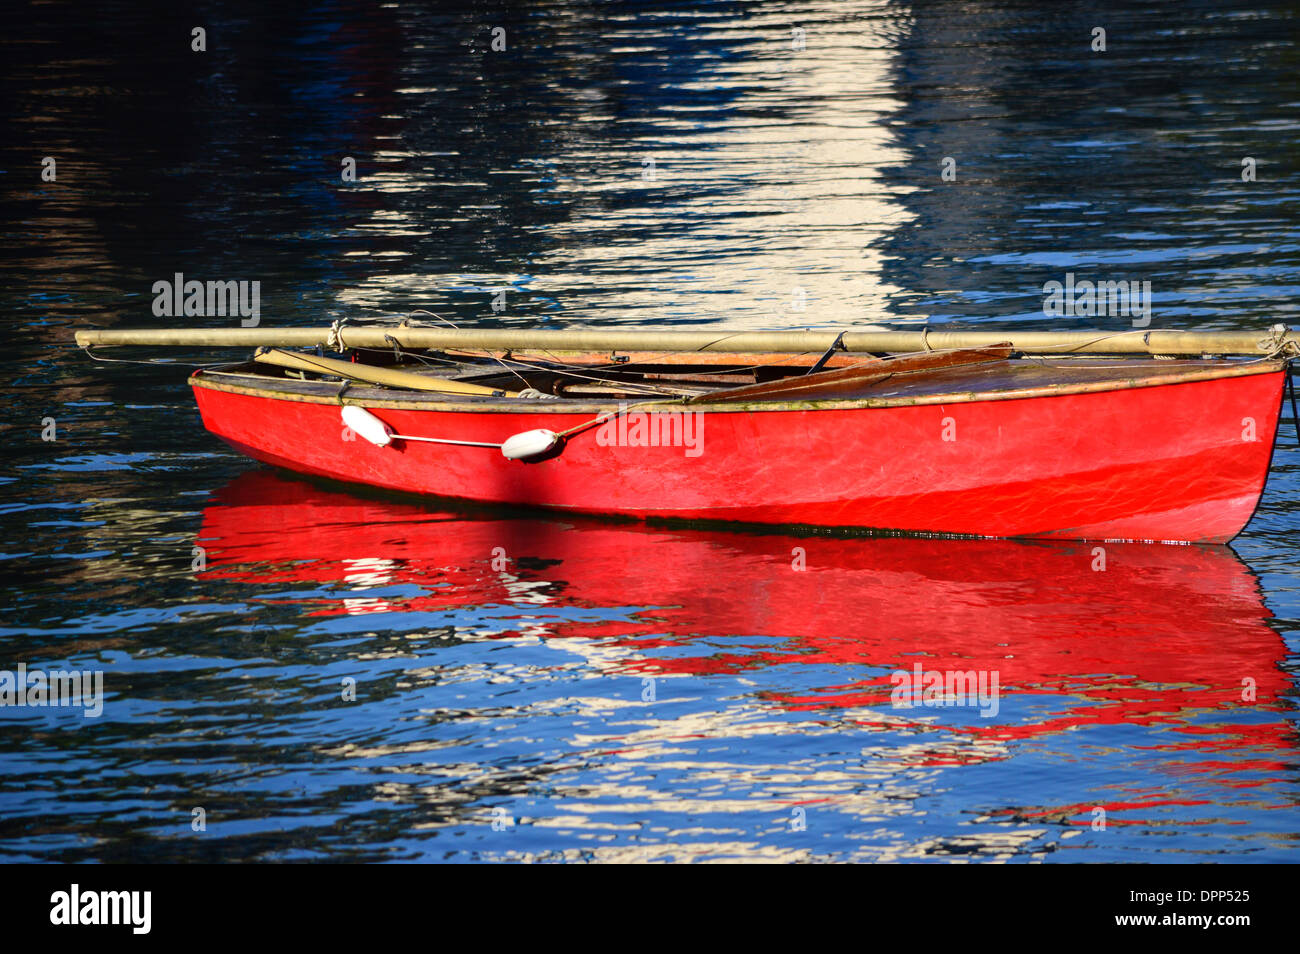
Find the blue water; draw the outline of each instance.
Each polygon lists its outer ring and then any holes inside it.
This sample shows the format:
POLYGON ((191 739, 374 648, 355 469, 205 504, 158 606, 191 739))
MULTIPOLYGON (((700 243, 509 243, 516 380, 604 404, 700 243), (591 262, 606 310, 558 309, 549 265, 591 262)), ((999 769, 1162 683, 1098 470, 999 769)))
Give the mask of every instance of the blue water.
POLYGON ((1044 319, 1043 283, 1078 277, 1152 282, 1152 328, 1252 328, 1300 321, 1295 4, 938 4, 811 2, 407 7, 328 2, 290 14, 232 2, 210 8, 207 52, 190 51, 191 14, 107 4, 90 22, 45 5, 7 23, 0 144, 0 287, 9 357, 0 478, 1 669, 101 671, 104 710, 0 706, 0 858, 11 861, 334 860, 729 860, 1294 862, 1297 850, 1300 450, 1286 421, 1258 515, 1230 548, 1113 547, 1099 572, 1090 546, 796 536, 459 511, 281 478, 242 459, 201 429, 181 365, 210 355, 166 355, 177 364, 96 364, 70 345, 74 328, 153 325, 151 283, 173 276, 261 281, 264 327, 386 317, 424 307, 465 326, 667 325, 784 328, 859 324, 1129 328, 1127 319, 1044 319), (913 664, 1000 674, 999 710, 892 706, 889 677, 913 664), (340 181, 342 158, 357 159, 358 181, 340 181), (57 181, 40 180, 43 156, 57 159, 57 181), (1107 51, 1089 49, 1094 26, 1107 29, 1107 51), (492 27, 506 29, 507 50, 491 50, 492 27))

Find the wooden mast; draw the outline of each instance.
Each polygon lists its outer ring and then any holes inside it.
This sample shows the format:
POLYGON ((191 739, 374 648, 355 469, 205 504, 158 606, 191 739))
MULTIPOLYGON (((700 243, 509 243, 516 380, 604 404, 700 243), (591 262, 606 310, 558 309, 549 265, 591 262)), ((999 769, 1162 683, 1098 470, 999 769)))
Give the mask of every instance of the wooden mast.
POLYGON ((394 342, 408 349, 472 350, 539 350, 585 352, 723 352, 823 353, 836 345, 848 352, 907 353, 931 350, 974 349, 1008 343, 1017 351, 1036 354, 1266 355, 1300 350, 1300 337, 1284 326, 1248 331, 1105 330, 1079 331, 937 331, 915 330, 765 331, 617 329, 589 330, 465 329, 362 325, 331 328, 189 328, 77 330, 76 343, 81 347, 134 346, 203 348, 310 347, 342 344, 346 348, 390 348, 394 342))

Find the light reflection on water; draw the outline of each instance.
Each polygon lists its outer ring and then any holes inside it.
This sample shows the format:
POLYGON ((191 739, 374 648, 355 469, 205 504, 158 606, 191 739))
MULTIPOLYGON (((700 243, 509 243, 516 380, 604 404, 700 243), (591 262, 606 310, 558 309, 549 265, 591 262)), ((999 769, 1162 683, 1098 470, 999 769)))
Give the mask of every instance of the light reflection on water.
POLYGON ((513 56, 491 59, 483 15, 328 4, 301 18, 213 20, 225 37, 202 67, 158 40, 170 21, 122 11, 91 37, 42 6, 13 28, 1 168, 29 169, 32 155, 59 155, 58 187, 0 175, 0 273, 14 351, 0 486, 0 567, 6 575, 8 665, 103 668, 108 696, 102 719, 32 708, 0 711, 0 851, 6 859, 449 858, 1293 861, 1296 825, 1297 450, 1285 425, 1264 505, 1235 548, 1110 547, 1104 573, 1087 546, 787 536, 446 510, 317 487, 254 469, 201 431, 179 366, 95 365, 54 341, 75 325, 149 322, 150 283, 173 273, 263 281, 264 324, 305 324, 429 307, 459 322, 720 324, 776 328, 883 321, 1039 321, 1042 282, 1107 269, 1152 282, 1156 327, 1294 321, 1297 267, 1295 97, 1294 13, 1281 3, 1233 17, 1194 2, 1176 29, 1165 5, 1129 5, 1104 13, 1114 42, 1105 59, 1082 55, 1095 15, 1018 4, 734 3, 605 13, 557 1, 505 16, 513 56), (889 674, 916 663, 1001 673, 1000 710, 892 708, 889 674), (1258 182, 1240 182, 1240 156, 1260 157, 1258 182), (358 157, 359 182, 338 183, 343 155, 358 157), (40 441, 40 420, 57 418, 59 441, 40 441), (192 807, 208 810, 208 832, 190 831, 192 807), (947 155, 957 158, 957 182, 937 176, 947 155), (791 50, 793 24, 807 30, 807 49, 791 50))
MULTIPOLYGON (((427 858, 770 859, 1116 858, 1158 850, 1284 858, 1294 744, 1286 650, 1254 576, 1228 548, 1110 545, 1102 573, 1090 545, 806 536, 455 513, 337 490, 254 469, 215 492, 193 537, 207 558, 199 572, 132 572, 116 554, 80 563, 117 569, 60 585, 72 604, 99 608, 70 626, 29 628, 32 667, 105 667, 108 693, 104 718, 28 709, 9 722, 6 779, 7 851, 66 857, 127 857, 142 850, 113 836, 143 828, 147 856, 427 858), (922 667, 999 672, 998 714, 985 719, 975 706, 900 709, 890 705, 890 673, 922 667), (55 799, 49 772, 77 765, 78 789, 55 799), (210 835, 185 836, 190 805, 207 808, 210 835), (149 606, 114 585, 132 576, 151 581, 149 606), (1256 680, 1258 700, 1242 703, 1242 674, 1256 680), (139 817, 121 816, 125 778, 139 817), (1108 831, 1090 829, 1098 804, 1109 813, 1108 831), (794 569, 795 546, 806 552, 806 570, 794 569)), ((169 521, 144 511, 112 537, 133 541, 135 561, 169 521)), ((188 549, 171 548, 172 565, 188 560, 188 549)))

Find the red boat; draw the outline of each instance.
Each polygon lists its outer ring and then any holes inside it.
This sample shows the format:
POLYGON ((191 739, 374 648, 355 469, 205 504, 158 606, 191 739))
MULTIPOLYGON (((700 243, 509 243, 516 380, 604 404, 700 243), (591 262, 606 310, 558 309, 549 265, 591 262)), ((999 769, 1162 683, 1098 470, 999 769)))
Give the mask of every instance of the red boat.
POLYGON ((1227 542, 1249 522, 1267 479, 1286 375, 1283 358, 1029 357, 1006 346, 889 356, 769 354, 575 354, 352 349, 350 362, 273 350, 244 365, 199 371, 190 379, 206 428, 252 458, 293 471, 399 491, 482 502, 656 519, 715 520, 979 536, 1195 542, 1227 542))

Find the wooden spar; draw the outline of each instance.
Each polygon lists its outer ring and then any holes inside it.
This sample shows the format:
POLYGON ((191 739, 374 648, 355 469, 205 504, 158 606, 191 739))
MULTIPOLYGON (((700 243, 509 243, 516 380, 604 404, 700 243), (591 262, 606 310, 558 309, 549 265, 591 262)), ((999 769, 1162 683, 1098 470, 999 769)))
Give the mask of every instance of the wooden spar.
MULTIPOLYGON (((408 349, 596 351, 823 353, 832 348, 840 334, 836 331, 564 330, 420 328, 372 325, 342 327, 339 332, 343 347, 387 349, 395 342, 408 349)), ((1260 355, 1300 347, 1300 338, 1281 325, 1253 331, 1095 330, 1091 331, 845 331, 839 344, 846 352, 907 353, 935 350, 985 348, 1008 342, 1018 351, 1035 354, 1073 354, 1260 355)), ((313 347, 327 344, 332 333, 328 328, 96 329, 75 332, 79 346, 230 347, 313 347)))
POLYGON ((972 364, 1004 361, 1010 357, 1011 349, 1004 345, 996 348, 911 354, 889 359, 870 359, 858 366, 797 376, 697 395, 689 399, 688 403, 720 403, 755 400, 790 400, 813 399, 858 391, 867 385, 901 374, 938 370, 972 364))
POLYGON ((447 393, 516 396, 516 392, 509 392, 467 382, 432 377, 399 370, 375 367, 311 355, 303 355, 277 350, 263 350, 253 356, 256 361, 286 368, 326 374, 403 389, 447 393))

